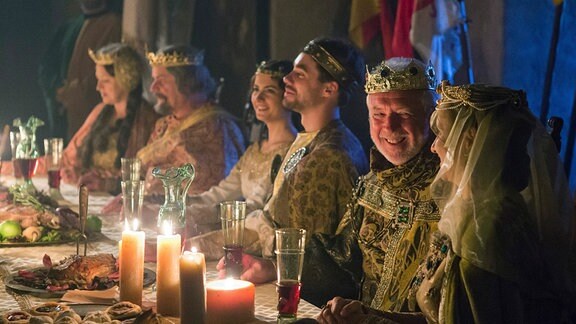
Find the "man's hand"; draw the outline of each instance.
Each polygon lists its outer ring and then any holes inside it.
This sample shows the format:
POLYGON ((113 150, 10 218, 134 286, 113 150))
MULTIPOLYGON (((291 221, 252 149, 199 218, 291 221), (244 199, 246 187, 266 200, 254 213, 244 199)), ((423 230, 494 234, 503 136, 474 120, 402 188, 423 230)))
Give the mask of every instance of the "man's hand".
POLYGON ((365 316, 364 310, 361 302, 356 300, 344 299, 340 297, 335 297, 324 306, 316 319, 319 323, 332 324, 343 324, 360 322, 365 316))
MULTIPOLYGON (((242 263, 244 271, 241 276, 240 279, 249 281, 256 284, 265 283, 276 279, 276 270, 274 264, 269 260, 252 256, 247 254, 243 253, 242 258, 242 263)), ((226 278, 226 272, 224 264, 224 258, 219 260, 217 267, 218 273, 219 278, 226 278)))

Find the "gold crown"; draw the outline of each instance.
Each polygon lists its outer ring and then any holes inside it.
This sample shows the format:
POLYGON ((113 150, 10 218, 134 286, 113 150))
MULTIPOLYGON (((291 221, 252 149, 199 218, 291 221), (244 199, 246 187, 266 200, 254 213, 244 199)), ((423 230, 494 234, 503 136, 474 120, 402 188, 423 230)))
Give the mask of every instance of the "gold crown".
POLYGON ((204 52, 200 51, 194 56, 183 53, 162 53, 156 54, 150 51, 147 55, 147 57, 151 66, 177 67, 178 66, 189 66, 191 65, 198 66, 203 64, 204 56, 204 52))
POLYGON ((279 65, 278 70, 274 70, 266 67, 267 61, 263 61, 257 66, 256 73, 260 73, 269 75, 273 78, 281 79, 282 78, 290 72, 291 71, 285 71, 284 67, 279 65))
POLYGON ((96 65, 113 65, 114 69, 114 76, 121 86, 130 91, 136 88, 141 82, 143 63, 141 56, 132 48, 126 44, 122 43, 112 43, 103 47, 96 52, 91 49, 88 50, 89 55, 96 65))
POLYGON ((448 81, 443 80, 436 90, 441 96, 437 103, 436 110, 443 110, 456 109, 465 106, 481 111, 489 110, 506 104, 510 104, 514 107, 519 108, 527 107, 527 101, 525 92, 521 90, 514 90, 509 88, 482 84, 469 84, 457 86, 452 86, 448 81))
POLYGON ((382 62, 370 71, 367 66, 365 90, 367 94, 393 91, 400 90, 435 90, 436 85, 436 81, 434 69, 430 62, 428 66, 417 60, 409 58, 393 58, 382 62))
POLYGON ((353 78, 351 78, 346 70, 328 51, 318 44, 311 40, 304 48, 302 52, 311 55, 314 60, 321 66, 341 85, 347 85, 350 81, 354 82, 353 78))
POLYGON ((95 52, 91 49, 89 49, 88 52, 89 55, 94 62, 99 65, 110 65, 114 64, 116 53, 107 53, 95 52))

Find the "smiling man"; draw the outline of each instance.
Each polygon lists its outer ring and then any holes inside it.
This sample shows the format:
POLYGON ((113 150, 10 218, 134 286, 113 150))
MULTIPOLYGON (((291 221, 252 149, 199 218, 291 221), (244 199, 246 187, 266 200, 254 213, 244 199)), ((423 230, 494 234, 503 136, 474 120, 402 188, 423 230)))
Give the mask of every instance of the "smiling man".
MULTIPOLYGON (((351 98, 361 85, 364 77, 363 58, 356 48, 341 39, 320 38, 310 41, 296 58, 293 71, 284 77, 285 89, 283 104, 290 109, 299 113, 305 131, 298 134, 281 166, 274 183, 273 194, 264 209, 264 214, 274 223, 275 227, 290 227, 305 228, 310 234, 316 232, 333 234, 345 211, 349 196, 356 178, 369 170, 366 156, 359 141, 340 119, 340 110, 349 104, 351 98)), ((271 253, 269 245, 267 252, 265 247, 264 255, 271 253)))
MULTIPOLYGON (((319 38, 309 42, 295 59, 293 71, 284 77, 285 89, 283 100, 284 106, 299 113, 304 130, 298 134, 282 163, 274 182, 272 195, 262 211, 249 215, 246 220, 246 227, 258 233, 262 247, 262 254, 266 257, 273 257, 274 228, 296 227, 307 229, 307 234, 318 233, 333 235, 345 212, 355 180, 360 175, 368 171, 368 161, 359 140, 344 124, 340 118, 340 108, 355 109, 348 106, 351 98, 362 86, 365 75, 364 60, 359 51, 345 40, 328 38, 319 38)), ((241 279, 257 282, 265 282, 275 278, 274 266, 270 260, 255 258, 245 254, 245 271, 241 279)), ((218 269, 223 269, 222 261, 218 269)))
MULTIPOLYGON (((432 233, 436 230, 440 215, 437 207, 432 199, 429 187, 439 168, 439 159, 430 150, 433 137, 429 127, 429 118, 435 106, 435 88, 436 82, 433 67, 414 59, 402 58, 392 58, 376 66, 367 73, 365 89, 369 114, 370 133, 374 146, 371 151, 371 171, 359 181, 351 206, 339 226, 336 238, 327 241, 315 236, 310 245, 326 245, 327 259, 334 260, 356 275, 357 283, 362 277, 360 299, 363 304, 379 310, 392 311, 408 310, 409 288, 418 266, 425 256, 432 233), (362 273, 358 273, 360 261, 362 273)), ((352 323, 352 318, 341 318, 339 309, 353 300, 336 297, 324 308, 318 319, 324 323, 335 319, 352 323)), ((310 284, 322 280, 313 269, 312 264, 306 264, 303 279, 310 284)), ((329 296, 311 296, 321 300, 329 296)))

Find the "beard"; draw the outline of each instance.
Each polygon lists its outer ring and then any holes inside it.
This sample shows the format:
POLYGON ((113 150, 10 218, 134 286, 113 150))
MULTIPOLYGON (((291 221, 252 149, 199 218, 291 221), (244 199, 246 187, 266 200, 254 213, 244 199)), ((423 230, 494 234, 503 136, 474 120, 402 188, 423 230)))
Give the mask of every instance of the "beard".
POLYGON ((156 97, 157 95, 156 103, 154 104, 154 108, 155 112, 159 114, 164 116, 170 114, 171 110, 171 106, 167 103, 166 97, 157 94, 156 97))
POLYGON ((302 110, 301 107, 302 106, 300 102, 296 100, 293 100, 289 101, 285 99, 282 100, 282 105, 289 110, 296 112, 300 112, 302 110))

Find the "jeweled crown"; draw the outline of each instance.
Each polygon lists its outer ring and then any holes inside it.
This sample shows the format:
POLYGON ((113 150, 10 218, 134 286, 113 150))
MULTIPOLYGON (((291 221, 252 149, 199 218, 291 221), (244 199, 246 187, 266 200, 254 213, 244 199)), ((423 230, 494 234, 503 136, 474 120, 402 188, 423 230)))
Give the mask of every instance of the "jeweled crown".
POLYGON ((278 70, 274 70, 267 67, 267 61, 263 61, 257 66, 256 73, 260 73, 269 75, 273 78, 277 78, 279 79, 283 78, 286 74, 290 72, 291 71, 286 71, 283 66, 278 66, 278 70))
POLYGON ((110 65, 114 64, 116 53, 107 53, 95 52, 91 49, 89 49, 88 52, 89 55, 94 62, 99 65, 110 65))
POLYGON ((328 52, 325 48, 318 44, 314 40, 311 41, 304 47, 303 52, 309 55, 321 66, 341 85, 346 85, 349 83, 356 81, 351 77, 347 71, 337 59, 328 52))
POLYGON ((392 58, 382 62, 370 71, 367 66, 365 90, 367 94, 393 91, 400 90, 435 90, 437 83, 433 66, 429 62, 428 66, 418 60, 410 58, 392 58))
POLYGON ((204 52, 200 51, 194 56, 183 53, 176 52, 172 53, 158 53, 158 54, 151 52, 147 53, 147 57, 151 66, 177 67, 178 66, 192 66, 190 65, 198 66, 203 64, 204 56, 204 52))

